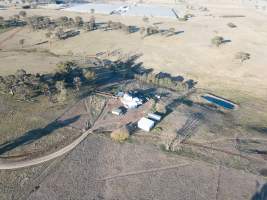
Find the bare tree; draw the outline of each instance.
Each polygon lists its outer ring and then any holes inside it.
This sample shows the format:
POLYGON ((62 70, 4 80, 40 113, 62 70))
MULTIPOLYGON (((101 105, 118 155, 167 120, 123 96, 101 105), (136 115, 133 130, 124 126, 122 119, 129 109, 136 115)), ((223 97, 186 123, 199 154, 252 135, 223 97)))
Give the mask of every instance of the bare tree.
POLYGON ((51 42, 52 32, 48 31, 50 32, 47 32, 45 35, 46 37, 49 41, 49 47, 51 47, 51 42))
POLYGON ((19 20, 20 18, 20 16, 16 14, 17 15, 13 15, 13 19, 15 20, 19 20))
POLYGON ((21 39, 20 38, 19 43, 21 46, 22 49, 25 42, 25 39, 21 39))
POLYGON ((21 16, 25 18, 27 15, 28 14, 24 11, 20 11, 19 14, 21 16))
POLYGON ((83 20, 80 16, 76 16, 75 19, 75 23, 77 27, 79 27, 83 25, 83 20))
POLYGON ((56 83, 56 87, 59 93, 58 93, 57 97, 57 101, 60 103, 64 103, 66 101, 67 97, 67 90, 63 81, 57 81, 56 83))
POLYGON ((172 27, 171 29, 170 27, 168 31, 170 37, 171 36, 175 34, 175 28, 172 27))
POLYGON ((80 77, 74 77, 73 82, 74 85, 77 91, 79 91, 82 84, 81 79, 80 77))
POLYGON ((0 16, 0 25, 1 27, 4 23, 4 17, 0 16))
POLYGON ((140 30, 140 34, 143 35, 144 34, 146 30, 145 27, 141 27, 140 30))

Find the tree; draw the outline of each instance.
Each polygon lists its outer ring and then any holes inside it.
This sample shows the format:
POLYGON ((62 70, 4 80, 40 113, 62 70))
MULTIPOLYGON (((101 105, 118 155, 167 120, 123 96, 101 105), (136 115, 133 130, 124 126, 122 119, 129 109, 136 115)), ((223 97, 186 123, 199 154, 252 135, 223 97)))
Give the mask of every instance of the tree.
POLYGON ((90 13, 93 14, 95 13, 95 9, 90 9, 90 13))
POLYGON ((96 29, 96 27, 95 18, 92 16, 89 21, 89 22, 84 23, 84 29, 87 31, 92 31, 96 29))
POLYGON ((140 34, 143 35, 144 34, 146 30, 145 27, 141 27, 140 30, 140 34))
POLYGON ((4 23, 4 17, 0 16, 0 25, 1 27, 4 23))
POLYGON ((19 14, 21 16, 25 18, 27 15, 28 14, 24 11, 20 11, 19 14))
POLYGON ((237 26, 233 23, 231 22, 226 25, 231 28, 236 28, 237 26))
POLYGON ((25 39, 21 39, 20 38, 19 43, 21 46, 22 49, 25 42, 25 39))
POLYGON ((81 79, 80 77, 74 77, 73 82, 74 85, 77 91, 79 91, 82 84, 81 79))
POLYGON ((60 16, 57 20, 56 18, 56 24, 59 26, 64 27, 68 21, 68 17, 64 16, 61 17, 60 16))
POLYGON ((49 43, 50 48, 51 46, 51 38, 53 34, 51 34, 53 33, 49 31, 49 33, 48 31, 45 35, 47 39, 48 37, 49 43))
POLYGON ((112 140, 117 141, 115 142, 119 142, 121 143, 128 139, 130 135, 128 130, 127 127, 123 127, 119 129, 114 131, 115 132, 112 132, 110 136, 111 136, 112 140))
POLYGON ((124 24, 122 25, 122 29, 125 33, 129 34, 130 32, 130 26, 128 26, 124 24))
POLYGON ((169 31, 169 35, 171 35, 171 36, 175 34, 175 28, 169 28, 168 33, 169 31))
POLYGON ((71 62, 61 62, 57 64, 58 71, 61 73, 69 73, 71 71, 71 67, 75 64, 71 62))
POLYGON ((1 75, 0 78, 0 90, 1 92, 5 92, 6 88, 5 80, 1 75))
POLYGON ((59 40, 61 37, 64 33, 63 28, 58 28, 55 34, 55 37, 56 35, 59 40))
POLYGON ((31 92, 30 88, 26 87, 28 86, 24 84, 19 85, 17 88, 16 86, 15 92, 16 96, 17 96, 21 99, 25 101, 30 99, 32 95, 31 96, 31 92))
POLYGON ((20 16, 16 14, 16 15, 13 16, 14 21, 15 20, 19 20, 20 18, 20 16))
POLYGON ((56 87, 57 91, 59 91, 58 95, 57 96, 57 101, 60 103, 64 103, 66 101, 67 97, 67 90, 63 81, 57 81, 56 83, 56 87))
POLYGON ((235 55, 235 59, 241 60, 239 61, 242 63, 245 61, 250 59, 250 54, 245 52, 239 52, 235 55))
POLYGON ((113 23, 110 19, 107 24, 108 29, 109 28, 112 28, 112 25, 113 23))
POLYGON ((88 80, 90 80, 95 79, 96 75, 95 72, 90 70, 91 71, 88 71, 84 73, 84 77, 88 80))
POLYGON ((18 69, 15 74, 16 78, 20 80, 23 80, 23 78, 26 74, 26 71, 23 69, 18 69))
POLYGON ((223 37, 219 36, 214 36, 216 37, 212 38, 211 43, 216 46, 218 47, 223 43, 224 39, 223 37))
POLYGON ((75 23, 75 22, 73 18, 69 18, 68 25, 68 27, 74 27, 75 23))
POLYGON ((75 19, 75 23, 77 27, 79 27, 83 25, 83 20, 80 16, 76 16, 75 19))
POLYGON ((155 34, 159 32, 158 27, 150 26, 146 29, 146 31, 148 36, 151 35, 155 34))

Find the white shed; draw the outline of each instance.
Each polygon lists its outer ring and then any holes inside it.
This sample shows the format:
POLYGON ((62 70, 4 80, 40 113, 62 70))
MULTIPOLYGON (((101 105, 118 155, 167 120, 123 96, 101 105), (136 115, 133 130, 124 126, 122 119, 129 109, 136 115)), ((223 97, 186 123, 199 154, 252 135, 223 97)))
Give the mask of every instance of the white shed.
POLYGON ((119 108, 112 110, 112 114, 117 115, 118 115, 118 116, 122 114, 122 110, 119 108))
POLYGON ((138 128, 139 128, 145 131, 149 132, 153 127, 155 123, 155 122, 147 118, 144 117, 142 118, 138 121, 138 128))
POLYGON ((149 113, 148 115, 148 119, 149 118, 153 120, 160 121, 161 120, 161 116, 153 113, 149 113))

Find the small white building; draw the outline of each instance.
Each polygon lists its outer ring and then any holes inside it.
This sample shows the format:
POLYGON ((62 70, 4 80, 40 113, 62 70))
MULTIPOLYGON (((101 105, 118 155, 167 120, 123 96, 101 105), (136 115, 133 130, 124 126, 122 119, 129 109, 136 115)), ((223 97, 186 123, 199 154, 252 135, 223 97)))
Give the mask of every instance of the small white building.
POLYGON ((138 121, 138 128, 139 128, 145 131, 149 132, 153 127, 155 123, 155 122, 147 118, 144 117, 142 118, 138 121))
POLYGON ((156 121, 160 121, 161 120, 161 116, 153 113, 149 113, 148 116, 148 118, 156 121))
POLYGON ((124 92, 120 92, 122 91, 118 92, 116 96, 119 97, 123 97, 124 96, 124 92))
POLYGON ((125 93, 121 99, 121 101, 126 108, 130 109, 138 107, 140 104, 141 106, 143 102, 142 101, 142 100, 136 97, 134 97, 127 93, 125 93))
POLYGON ((122 114, 122 109, 118 108, 113 110, 112 109, 112 114, 117 115, 118 115, 118 116, 122 114))

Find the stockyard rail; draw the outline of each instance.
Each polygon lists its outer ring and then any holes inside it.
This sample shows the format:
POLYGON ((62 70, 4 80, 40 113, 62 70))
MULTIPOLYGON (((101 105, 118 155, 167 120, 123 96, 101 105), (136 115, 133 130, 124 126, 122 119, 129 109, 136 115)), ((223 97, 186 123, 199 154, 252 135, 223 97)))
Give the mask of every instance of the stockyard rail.
POLYGON ((118 99, 118 97, 113 95, 109 93, 99 91, 95 91, 95 94, 106 97, 110 97, 116 99, 118 99))

